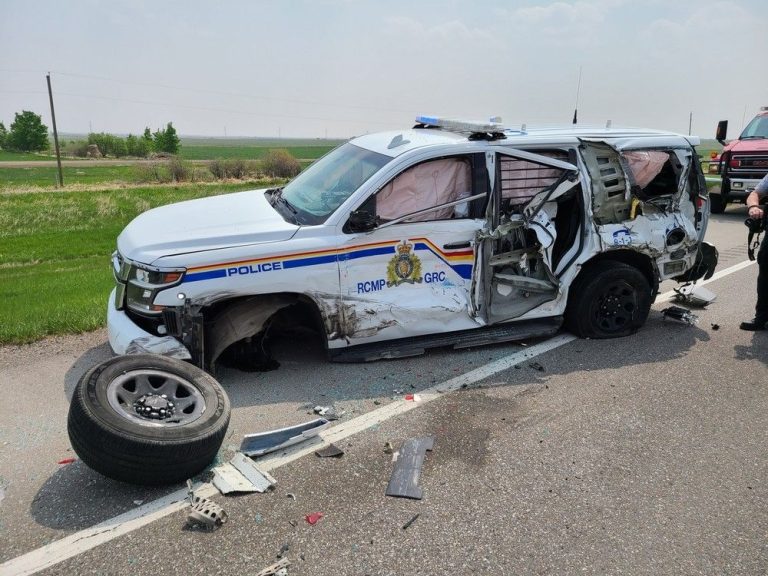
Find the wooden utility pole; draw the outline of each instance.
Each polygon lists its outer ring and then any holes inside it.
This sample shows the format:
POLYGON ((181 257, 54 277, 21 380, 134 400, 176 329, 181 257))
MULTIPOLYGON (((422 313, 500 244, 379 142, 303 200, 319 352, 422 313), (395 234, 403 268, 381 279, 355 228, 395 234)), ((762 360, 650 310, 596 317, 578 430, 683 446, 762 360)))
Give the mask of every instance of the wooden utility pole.
POLYGON ((51 112, 55 147, 58 169, 58 183, 59 187, 63 187, 63 176, 61 163, 60 152, 58 137, 52 93, 50 77, 50 73, 46 75, 51 112))

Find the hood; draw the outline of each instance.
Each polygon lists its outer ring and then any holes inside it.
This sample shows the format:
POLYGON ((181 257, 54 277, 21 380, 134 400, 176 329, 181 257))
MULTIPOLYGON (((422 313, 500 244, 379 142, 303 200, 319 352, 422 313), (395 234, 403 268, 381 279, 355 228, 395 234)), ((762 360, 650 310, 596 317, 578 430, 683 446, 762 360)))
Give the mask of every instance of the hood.
POLYGON ((723 150, 738 153, 763 152, 768 152, 768 139, 747 139, 743 140, 734 140, 728 143, 729 144, 723 150))
POLYGON ((149 264, 162 257, 253 244, 288 240, 295 234, 299 227, 286 221, 269 203, 264 194, 264 189, 203 198, 159 207, 143 213, 130 222, 118 237, 118 249, 123 256, 131 260, 149 264))

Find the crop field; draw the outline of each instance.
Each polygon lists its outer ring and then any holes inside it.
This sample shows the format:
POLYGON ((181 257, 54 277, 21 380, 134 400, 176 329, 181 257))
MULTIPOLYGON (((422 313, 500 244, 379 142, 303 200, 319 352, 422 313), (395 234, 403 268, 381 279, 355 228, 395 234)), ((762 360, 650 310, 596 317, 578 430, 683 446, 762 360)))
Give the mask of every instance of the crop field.
POLYGON ((0 330, 0 344, 31 342, 49 334, 84 332, 103 326, 106 318, 105 305, 113 283, 110 265, 110 255, 114 249, 116 239, 123 227, 139 213, 160 205, 196 198, 273 185, 275 180, 237 184, 195 184, 87 191, 0 192, 0 330))
POLYGON ((183 159, 194 160, 214 159, 221 158, 260 159, 272 149, 286 149, 294 157, 301 160, 315 160, 335 148, 337 144, 328 144, 323 141, 324 145, 289 145, 277 143, 269 145, 238 144, 234 145, 209 144, 199 144, 195 145, 183 143, 179 154, 183 159))

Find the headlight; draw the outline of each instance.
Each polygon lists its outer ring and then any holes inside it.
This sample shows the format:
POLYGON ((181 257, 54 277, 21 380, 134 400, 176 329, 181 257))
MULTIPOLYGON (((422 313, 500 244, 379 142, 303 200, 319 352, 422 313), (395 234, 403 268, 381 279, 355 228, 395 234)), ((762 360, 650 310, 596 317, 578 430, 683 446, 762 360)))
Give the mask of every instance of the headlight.
POLYGON ((186 270, 182 268, 158 268, 132 263, 131 268, 127 276, 128 280, 126 292, 126 302, 129 309, 147 314, 158 314, 164 310, 162 306, 153 305, 157 292, 180 283, 186 270))

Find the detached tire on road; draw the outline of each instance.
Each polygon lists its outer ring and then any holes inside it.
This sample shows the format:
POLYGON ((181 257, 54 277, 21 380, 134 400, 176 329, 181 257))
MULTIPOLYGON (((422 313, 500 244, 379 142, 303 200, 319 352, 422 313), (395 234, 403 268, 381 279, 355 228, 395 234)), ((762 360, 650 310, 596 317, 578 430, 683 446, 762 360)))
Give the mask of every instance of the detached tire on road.
POLYGON ((566 327, 579 337, 600 339, 626 336, 634 333, 645 323, 650 309, 652 292, 646 277, 635 267, 616 261, 605 260, 585 268, 571 287, 565 318, 566 327))
POLYGON ((198 368, 182 361, 156 355, 132 355, 113 358, 93 368, 83 375, 75 390, 68 415, 68 433, 73 448, 86 465, 108 477, 133 484, 156 485, 180 482, 204 470, 214 459, 222 443, 229 423, 231 411, 228 397, 216 380, 198 368))

